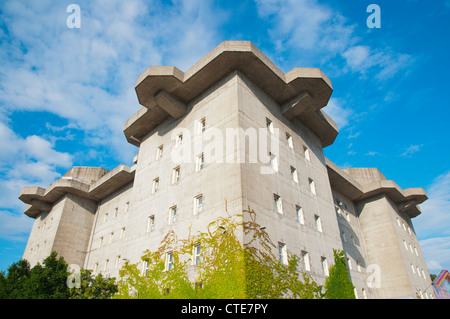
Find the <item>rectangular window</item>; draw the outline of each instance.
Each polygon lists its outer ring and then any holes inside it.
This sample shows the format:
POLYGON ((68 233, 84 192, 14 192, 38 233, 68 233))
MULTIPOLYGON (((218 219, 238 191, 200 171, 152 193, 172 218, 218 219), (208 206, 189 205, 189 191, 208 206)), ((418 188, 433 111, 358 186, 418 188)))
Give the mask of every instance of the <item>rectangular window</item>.
POLYGON ((282 264, 288 264, 287 255, 287 249, 285 244, 279 242, 278 245, 279 255, 279 259, 282 264))
POLYGON ((269 133, 273 134, 274 132, 273 126, 273 122, 267 118, 266 119, 266 126, 269 133))
POLYGON ((147 220, 147 229, 146 231, 147 233, 152 232, 154 231, 155 223, 155 216, 153 215, 151 216, 149 216, 147 220))
POLYGON ((155 178, 153 181, 152 188, 152 194, 157 192, 159 188, 159 178, 155 178))
POLYGON ((311 194, 312 192, 315 196, 316 194, 316 190, 314 181, 310 178, 309 179, 309 183, 311 194))
POLYGON ((302 207, 298 206, 296 206, 296 210, 297 220, 300 224, 304 225, 304 213, 302 207))
POLYGON ((177 135, 175 143, 175 147, 178 147, 182 145, 183 137, 183 136, 184 135, 180 134, 178 135, 177 135))
POLYGON ((114 232, 111 232, 110 234, 109 243, 110 245, 113 241, 114 237, 114 232))
POLYGON ((123 239, 125 235, 125 228, 124 226, 121 230, 120 240, 121 239, 123 239))
POLYGON ((276 194, 274 194, 274 211, 277 213, 283 214, 282 202, 281 197, 276 194))
POLYGON ((310 266, 310 262, 309 253, 305 251, 302 251, 301 255, 302 255, 303 266, 304 266, 305 271, 309 271, 311 270, 310 266))
POLYGON ((318 215, 314 215, 316 228, 317 231, 322 232, 322 226, 320 217, 318 215))
POLYGON ((309 149, 305 146, 303 147, 305 159, 308 161, 310 161, 310 156, 309 149))
POLYGON ((119 268, 119 265, 121 256, 119 255, 117 256, 116 257, 115 264, 114 268, 115 266, 115 269, 119 268))
POLYGON ((156 160, 160 160, 162 158, 163 154, 163 145, 161 145, 157 148, 156 153, 156 160))
POLYGON ((276 172, 278 172, 278 163, 277 156, 270 152, 269 153, 270 161, 270 165, 272 169, 276 172))
POLYGON ((177 206, 174 206, 169 209, 169 225, 172 224, 174 224, 176 221, 177 210, 177 206))
POLYGON ((291 135, 288 133, 286 133, 286 138, 288 146, 292 149, 294 148, 293 144, 293 140, 291 135))
POLYGON ((204 153, 201 153, 201 154, 197 156, 196 161, 196 171, 199 171, 203 169, 204 167, 204 153))
POLYGON ((142 274, 143 276, 147 276, 148 275, 149 265, 148 261, 146 259, 144 262, 143 260, 142 269, 142 274))
POLYGON ((296 168, 295 168, 291 166, 290 168, 291 170, 291 176, 294 182, 297 183, 298 183, 298 176, 296 168))
POLYGON ((322 266, 324 273, 324 274, 327 278, 329 276, 329 272, 327 260, 325 257, 322 257, 321 260, 322 266))
POLYGON ((206 120, 207 119, 203 118, 198 122, 197 131, 198 132, 196 133, 201 134, 206 130, 206 120))
POLYGON ((99 240, 98 244, 98 248, 101 248, 103 244, 103 237, 100 237, 99 240))
POLYGON ((201 195, 199 195, 194 198, 194 215, 201 214, 203 209, 203 196, 201 195))
POLYGON ((173 169, 172 174, 172 184, 174 184, 178 182, 179 182, 180 178, 180 168, 178 165, 177 167, 173 169))
POLYGON ((118 207, 116 207, 114 211, 114 218, 117 218, 118 216, 118 207))
POLYGON ((169 270, 173 269, 173 254, 172 252, 168 252, 167 254, 166 252, 166 259, 165 270, 167 271, 171 271, 169 270))
POLYGON ((199 244, 197 245, 195 245, 193 251, 193 264, 196 265, 200 265, 201 259, 201 245, 199 244))

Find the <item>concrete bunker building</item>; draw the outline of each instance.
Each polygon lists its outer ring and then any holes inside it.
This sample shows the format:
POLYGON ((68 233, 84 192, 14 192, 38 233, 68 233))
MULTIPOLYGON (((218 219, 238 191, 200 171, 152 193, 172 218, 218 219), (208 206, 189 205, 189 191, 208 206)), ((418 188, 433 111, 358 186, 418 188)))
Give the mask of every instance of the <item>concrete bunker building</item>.
POLYGON ((341 169, 323 155, 323 148, 332 144, 338 133, 337 125, 322 109, 328 102, 333 90, 331 82, 318 68, 296 68, 285 74, 249 41, 224 41, 184 73, 173 66, 151 66, 138 77, 135 89, 142 108, 126 121, 123 131, 128 142, 140 148, 131 167, 122 164, 110 171, 97 167, 74 167, 47 188, 24 187, 18 198, 27 204, 25 214, 35 220, 23 257, 34 265, 54 251, 63 256, 68 263, 116 277, 125 259, 137 262, 145 249, 155 250, 169 229, 174 229, 181 238, 186 237, 190 224, 194 232, 205 228, 209 222, 227 213, 240 213, 250 206, 257 214, 257 222, 264 226, 282 254, 288 250, 302 257, 302 271, 309 273, 320 285, 324 282, 333 261, 333 249, 343 249, 346 255, 348 270, 358 298, 434 298, 430 277, 411 220, 421 213, 418 205, 428 198, 423 188, 402 189, 375 168, 357 168, 341 169), (258 140, 269 140, 267 149, 252 151, 252 131, 258 140), (208 141, 220 141, 220 136, 223 141, 212 148, 208 141), (183 160, 173 161, 176 154, 183 160))

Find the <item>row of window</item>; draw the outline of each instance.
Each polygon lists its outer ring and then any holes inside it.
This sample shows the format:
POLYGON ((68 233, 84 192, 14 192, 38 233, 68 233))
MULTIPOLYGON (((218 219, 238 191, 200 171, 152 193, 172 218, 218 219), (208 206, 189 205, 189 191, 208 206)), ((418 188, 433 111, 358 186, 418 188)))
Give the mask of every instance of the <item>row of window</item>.
MULTIPOLYGON (((279 261, 283 264, 287 265, 288 263, 287 250, 287 245, 279 241, 278 246, 279 261)), ((306 251, 301 251, 301 256, 302 268, 306 271, 311 271, 311 267, 310 256, 308 252, 306 251)), ((321 256, 321 264, 323 272, 323 273, 327 278, 329 275, 329 271, 328 262, 326 257, 321 256)))
MULTIPOLYGON (((200 194, 194 197, 194 203, 193 214, 196 215, 203 213, 203 196, 204 195, 200 194)), ((175 205, 170 207, 169 211, 168 220, 168 224, 170 225, 175 223, 177 219, 177 206, 175 205)), ((155 227, 155 215, 152 215, 147 218, 146 233, 154 231, 155 227)), ((105 236, 99 237, 97 248, 101 248, 106 242, 105 236)), ((110 232, 108 243, 111 244, 114 240, 115 232, 110 232)), ((120 233, 120 239, 124 239, 126 227, 122 227, 120 233)))
POLYGON ((413 273, 413 274, 417 274, 420 277, 428 281, 430 279, 428 278, 427 278, 425 274, 424 269, 419 269, 419 267, 415 266, 411 263, 410 266, 413 273))

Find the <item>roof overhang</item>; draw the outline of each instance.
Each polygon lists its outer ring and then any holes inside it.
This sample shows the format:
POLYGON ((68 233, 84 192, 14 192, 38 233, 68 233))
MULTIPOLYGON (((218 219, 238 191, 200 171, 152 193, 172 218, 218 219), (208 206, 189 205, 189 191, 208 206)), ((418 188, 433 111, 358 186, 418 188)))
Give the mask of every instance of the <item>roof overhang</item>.
POLYGON ((135 166, 131 167, 122 164, 117 167, 103 176, 97 181, 91 184, 85 182, 81 180, 72 177, 64 176, 53 183, 46 189, 39 187, 25 187, 20 191, 19 199, 28 205, 25 210, 25 214, 30 217, 35 218, 42 212, 50 211, 53 205, 66 194, 71 194, 94 201, 98 201, 106 197, 134 180, 135 166))
POLYGON ((285 74, 257 48, 249 41, 224 41, 187 71, 183 72, 173 66, 151 66, 138 77, 135 88, 139 103, 144 106, 126 122, 124 128, 124 133, 129 143, 139 146, 143 137, 169 117, 178 118, 186 114, 187 105, 203 92, 230 73, 237 70, 242 73, 280 105, 283 113, 288 119, 296 118, 318 135, 324 147, 333 143, 338 133, 337 125, 320 109, 326 106, 333 90, 330 80, 317 68, 296 68, 285 74))
POLYGON ((355 202, 361 201, 378 195, 383 194, 390 198, 396 205, 396 208, 401 212, 405 213, 411 218, 418 216, 421 212, 419 207, 416 206, 428 199, 426 192, 423 188, 415 188, 401 189, 393 180, 382 180, 363 185, 359 183, 350 175, 326 158, 326 164, 330 182, 332 188, 338 191, 355 202))

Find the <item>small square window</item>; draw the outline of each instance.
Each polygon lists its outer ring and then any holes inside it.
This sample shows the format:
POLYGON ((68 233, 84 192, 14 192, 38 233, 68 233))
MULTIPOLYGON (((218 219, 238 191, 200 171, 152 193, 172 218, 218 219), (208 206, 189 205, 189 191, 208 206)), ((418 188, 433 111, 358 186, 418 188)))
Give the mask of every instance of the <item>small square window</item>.
POLYGON ((201 154, 197 156, 196 161, 196 171, 199 171, 203 169, 204 167, 205 162, 204 159, 204 153, 201 153, 201 154))
POLYGON ((309 149, 305 146, 303 147, 304 151, 304 155, 306 160, 309 161, 310 161, 310 154, 309 149))
POLYGON ((201 246, 202 245, 198 244, 194 246, 193 253, 193 264, 196 265, 200 265, 201 259, 201 246))
POLYGON ((283 243, 278 243, 279 257, 279 259, 282 264, 288 264, 287 253, 287 249, 285 244, 283 243))
POLYGON ((155 178, 153 181, 152 188, 152 193, 156 193, 159 189, 159 178, 155 178))
POLYGON ((178 182, 179 182, 180 178, 180 168, 178 165, 177 167, 173 169, 172 174, 172 184, 174 184, 178 182))
POLYGON ((273 122, 267 118, 266 119, 266 126, 269 133, 273 134, 274 132, 273 126, 273 122))
POLYGON ((201 134, 206 130, 206 120, 207 119, 203 118, 198 122, 197 131, 198 132, 196 133, 201 134))
POLYGON ((322 257, 321 260, 322 266, 324 273, 324 274, 327 278, 329 276, 329 272, 327 260, 325 257, 322 257))
POLYGON ((289 148, 293 149, 294 148, 293 143, 293 141, 292 136, 288 133, 286 133, 286 137, 287 143, 289 147, 289 148))
POLYGON ((302 207, 298 206, 296 206, 296 210, 297 220, 300 224, 304 225, 304 215, 302 207))
POLYGON ((322 226, 320 216, 316 215, 314 215, 316 228, 317 231, 322 232, 322 226))
POLYGON ((147 220, 147 233, 152 232, 154 231, 155 225, 155 216, 153 215, 151 216, 149 216, 147 220))
POLYGON ((274 211, 277 213, 283 214, 282 201, 280 196, 276 194, 274 194, 274 211))
POLYGON ((297 169, 291 166, 290 168, 291 170, 291 176, 294 182, 297 183, 298 183, 298 178, 297 169))
POLYGON ((177 210, 177 206, 174 206, 169 209, 169 225, 174 224, 176 221, 177 210))
POLYGON ((199 195, 194 198, 194 215, 201 214, 203 210, 203 196, 201 195, 199 195))
POLYGON ((316 190, 314 181, 310 178, 309 179, 309 183, 311 194, 312 192, 315 196, 316 194, 316 190))
POLYGON ((301 255, 302 257, 303 264, 305 271, 309 271, 311 270, 310 266, 310 262, 309 253, 305 251, 302 251, 301 255))
POLYGON ((172 252, 168 252, 167 254, 166 252, 166 265, 165 270, 168 271, 172 270, 174 266, 173 263, 174 262, 173 258, 173 254, 172 252))
POLYGON ((278 172, 278 161, 277 156, 270 152, 269 151, 270 163, 270 167, 276 172, 278 172))
POLYGON ((178 147, 182 145, 183 137, 183 136, 184 135, 180 134, 178 135, 177 135, 175 143, 175 147, 178 147))
POLYGON ((160 160, 162 158, 163 154, 163 145, 161 145, 157 148, 156 153, 156 160, 160 160))

